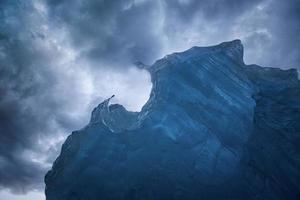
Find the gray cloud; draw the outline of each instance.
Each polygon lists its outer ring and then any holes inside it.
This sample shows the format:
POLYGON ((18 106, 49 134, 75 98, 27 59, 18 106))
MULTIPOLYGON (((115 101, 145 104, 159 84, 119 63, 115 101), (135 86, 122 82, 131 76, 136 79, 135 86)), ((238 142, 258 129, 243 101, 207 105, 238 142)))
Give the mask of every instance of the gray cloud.
POLYGON ((296 0, 281 1, 271 0, 240 1, 178 0, 151 1, 145 0, 106 0, 100 1, 66 0, 8 1, 0 1, 0 172, 0 188, 7 188, 15 192, 20 193, 43 188, 43 175, 57 155, 62 141, 70 131, 80 128, 87 123, 91 109, 101 101, 112 94, 116 94, 116 100, 130 109, 138 110, 147 99, 151 87, 148 74, 132 67, 132 62, 139 60, 149 65, 166 54, 187 49, 193 46, 204 46, 238 38, 242 39, 245 47, 245 59, 247 63, 256 63, 266 66, 289 68, 299 68, 300 55, 298 45, 300 41, 300 3, 296 0))
POLYGON ((240 22, 245 34, 244 40, 245 46, 249 56, 248 61, 252 63, 256 62, 264 66, 269 66, 285 68, 295 68, 300 69, 299 61, 300 58, 299 49, 296 44, 300 42, 300 37, 299 33, 300 29, 300 3, 296 0, 290 0, 285 2, 273 0, 268 0, 252 11, 247 13, 240 22))
POLYGON ((149 75, 139 70, 127 67, 128 62, 122 62, 126 68, 121 72, 111 69, 106 66, 96 68, 92 56, 92 50, 88 54, 80 51, 79 47, 73 40, 69 41, 70 30, 67 25, 60 26, 58 21, 52 22, 51 13, 49 14, 47 5, 42 1, 29 1, 25 2, 15 1, 8 1, 1 4, 2 9, 0 21, 1 38, 0 43, 0 138, 0 188, 9 188, 12 192, 21 193, 31 190, 43 188, 43 176, 59 152, 61 143, 71 131, 82 127, 88 122, 91 109, 104 99, 113 93, 117 95, 117 99, 128 107, 137 110, 145 100, 147 94, 150 90, 149 75), (134 96, 133 93, 139 93, 140 90, 144 90, 141 95, 136 96, 135 99, 126 95, 134 96), (136 105, 128 105, 131 101, 135 101, 136 105), (136 86, 138 81, 140 85, 136 86), (129 88, 133 89, 128 92, 129 88))
POLYGON ((57 22, 68 28, 74 46, 82 50, 82 56, 86 56, 93 61, 103 63, 103 66, 114 64, 114 67, 122 66, 126 62, 133 62, 137 60, 142 60, 145 62, 153 61, 157 57, 162 45, 160 37, 160 32, 157 31, 156 22, 157 17, 158 3, 151 1, 145 1, 137 2, 131 0, 107 1, 78 1, 66 0, 53 3, 53 1, 48 2, 50 13, 57 22))
POLYGON ((43 43, 43 36, 39 26, 43 21, 36 21, 37 18, 42 17, 38 12, 33 15, 29 14, 36 11, 31 5, 26 3, 22 4, 11 1, 7 1, 5 8, 1 13, 1 24, 0 79, 0 89, 1 93, 0 106, 0 137, 1 141, 0 152, 0 187, 8 187, 17 192, 22 192, 34 188, 42 188, 42 181, 41 176, 44 172, 46 168, 42 162, 44 158, 35 156, 36 151, 46 153, 46 150, 53 151, 58 151, 50 147, 48 149, 44 149, 37 144, 39 139, 46 139, 44 132, 53 132, 53 137, 58 130, 50 123, 64 117, 59 115, 60 104, 55 97, 51 95, 51 87, 57 83, 57 77, 47 65, 55 55, 52 55, 53 51, 49 51, 45 48, 39 47, 38 43, 43 43))

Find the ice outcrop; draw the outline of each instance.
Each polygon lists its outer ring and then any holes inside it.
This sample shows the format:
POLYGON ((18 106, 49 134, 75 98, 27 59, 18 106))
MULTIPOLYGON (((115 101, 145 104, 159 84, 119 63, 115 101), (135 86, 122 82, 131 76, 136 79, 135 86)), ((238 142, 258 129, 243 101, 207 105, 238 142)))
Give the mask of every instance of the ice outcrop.
POLYGON ((245 65, 243 61, 243 47, 239 39, 210 47, 194 47, 186 51, 169 55, 159 60, 150 67, 138 62, 140 67, 148 70, 151 75, 153 86, 150 98, 140 112, 128 112, 122 105, 109 105, 109 98, 93 110, 90 123, 81 130, 73 132, 67 139, 63 145, 61 153, 45 177, 47 200, 96 200, 100 199, 133 200, 147 199, 151 200, 246 199, 297 199, 300 195, 300 85, 296 70, 284 70, 272 68, 265 68, 255 65, 245 65))
POLYGON ((113 96, 103 102, 96 107, 92 112, 92 114, 91 119, 89 124, 91 125, 102 124, 106 126, 111 132, 116 132, 116 133, 127 130, 135 129, 138 125, 138 112, 131 112, 126 110, 122 105, 116 104, 109 105, 109 101, 115 96, 113 94, 113 96))

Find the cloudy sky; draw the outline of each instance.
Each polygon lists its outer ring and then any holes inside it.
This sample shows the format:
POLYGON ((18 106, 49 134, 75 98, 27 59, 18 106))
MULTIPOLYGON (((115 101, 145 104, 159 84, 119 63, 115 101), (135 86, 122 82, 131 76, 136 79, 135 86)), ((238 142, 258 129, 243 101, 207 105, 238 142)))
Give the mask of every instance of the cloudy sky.
POLYGON ((129 110, 138 111, 147 100, 151 89, 149 73, 134 67, 133 62, 140 61, 146 64, 152 64, 155 60, 173 52, 187 49, 193 46, 205 46, 235 39, 241 39, 245 49, 245 62, 249 64, 254 63, 265 66, 300 69, 300 0, 294 0, 165 0, 18 0, 0 0, 0 200, 43 200, 43 176, 59 153, 61 144, 67 135, 72 131, 80 128, 87 124, 93 107, 112 94, 116 95, 114 101, 122 104, 129 110))

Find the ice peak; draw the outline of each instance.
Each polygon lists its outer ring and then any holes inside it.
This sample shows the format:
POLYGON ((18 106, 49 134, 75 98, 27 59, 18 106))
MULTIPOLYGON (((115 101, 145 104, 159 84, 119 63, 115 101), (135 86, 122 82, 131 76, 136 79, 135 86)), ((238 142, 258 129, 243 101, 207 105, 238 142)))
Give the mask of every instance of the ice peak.
POLYGON ((218 45, 219 46, 224 50, 226 54, 234 60, 236 61, 240 64, 244 64, 243 59, 243 46, 241 40, 237 39, 232 41, 226 42, 224 42, 218 45))
POLYGON ((168 55, 167 55, 163 58, 157 61, 150 68, 149 66, 150 71, 156 71, 165 67, 166 66, 170 66, 171 63, 183 62, 187 61, 196 60, 207 57, 209 55, 215 55, 219 53, 222 53, 229 57, 230 59, 239 65, 244 65, 243 56, 243 46, 241 40, 238 39, 230 41, 221 43, 217 45, 204 47, 195 46, 185 51, 181 52, 176 52, 172 54, 168 55))
POLYGON ((109 128, 111 132, 118 132, 126 130, 130 130, 136 126, 138 122, 137 118, 138 116, 138 112, 132 112, 128 111, 121 105, 117 104, 113 104, 109 105, 110 100, 116 95, 112 95, 111 97, 105 100, 96 107, 92 112, 91 121, 90 119, 90 124, 102 124, 108 128, 109 128))

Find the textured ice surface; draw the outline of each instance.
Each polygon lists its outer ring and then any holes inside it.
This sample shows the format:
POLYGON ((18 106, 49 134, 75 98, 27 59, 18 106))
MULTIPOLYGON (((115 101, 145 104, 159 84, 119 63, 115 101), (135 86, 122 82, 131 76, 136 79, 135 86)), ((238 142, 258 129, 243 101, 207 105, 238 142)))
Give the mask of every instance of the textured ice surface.
POLYGON ((136 64, 150 71, 153 86, 150 98, 141 112, 128 112, 122 105, 109 105, 109 98, 92 111, 91 122, 81 130, 73 132, 63 145, 61 153, 45 177, 47 200, 138 200, 147 199, 151 200, 234 199, 298 199, 300 192, 300 86, 296 70, 284 70, 272 68, 264 68, 254 65, 245 65, 243 61, 243 47, 239 39, 211 47, 194 47, 184 52, 171 54, 159 60, 151 66, 146 66, 141 63, 136 64))

